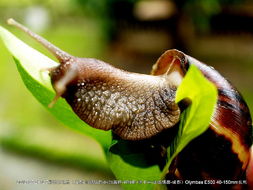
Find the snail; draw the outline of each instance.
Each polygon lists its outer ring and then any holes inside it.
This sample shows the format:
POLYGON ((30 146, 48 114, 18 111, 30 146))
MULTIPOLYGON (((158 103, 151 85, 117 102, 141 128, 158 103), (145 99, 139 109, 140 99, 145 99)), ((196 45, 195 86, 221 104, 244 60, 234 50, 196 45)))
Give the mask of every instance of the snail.
MULTIPOLYGON (((127 140, 135 141, 151 138, 177 125, 180 121, 180 115, 182 111, 179 105, 175 103, 175 94, 188 69, 191 64, 197 66, 204 76, 216 86, 218 90, 218 101, 208 129, 207 131, 189 143, 186 147, 173 161, 167 175, 167 179, 212 180, 236 180, 245 178, 245 173, 250 157, 249 149, 252 144, 251 134, 252 126, 249 108, 240 94, 227 80, 214 69, 187 55, 180 51, 174 49, 166 51, 157 61, 152 69, 151 75, 133 73, 121 70, 114 67, 109 64, 99 60, 90 58, 79 58, 71 55, 61 50, 46 40, 12 19, 7 22, 17 27, 27 33, 44 46, 59 60, 60 65, 54 68, 50 68, 49 74, 51 78, 52 85, 56 93, 56 95, 50 105, 51 106, 56 102, 59 97, 65 98, 68 103, 79 117, 81 119, 92 127, 104 130, 111 130, 121 138, 127 140)), ((211 187, 220 188, 220 184, 209 184, 211 187)))

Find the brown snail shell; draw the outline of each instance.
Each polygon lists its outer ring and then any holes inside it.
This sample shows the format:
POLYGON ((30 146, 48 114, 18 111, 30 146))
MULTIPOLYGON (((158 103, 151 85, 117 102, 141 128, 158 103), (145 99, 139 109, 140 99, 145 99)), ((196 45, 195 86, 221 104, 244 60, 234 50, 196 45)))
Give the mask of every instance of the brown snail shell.
MULTIPOLYGON (((227 80, 214 69, 183 53, 177 50, 169 50, 162 55, 154 66, 152 73, 160 75, 164 73, 172 61, 176 57, 181 63, 183 70, 187 70, 190 64, 193 64, 197 66, 208 80, 212 82, 218 89, 218 100, 215 111, 212 117, 210 125, 207 131, 192 141, 177 157, 172 165, 168 178, 195 180, 216 180, 232 180, 245 179, 245 173, 250 157, 250 147, 252 144, 252 140, 251 136, 252 132, 252 123, 249 109, 241 95, 227 80)), ((210 185, 220 188, 224 188, 224 185, 215 183, 210 185)))

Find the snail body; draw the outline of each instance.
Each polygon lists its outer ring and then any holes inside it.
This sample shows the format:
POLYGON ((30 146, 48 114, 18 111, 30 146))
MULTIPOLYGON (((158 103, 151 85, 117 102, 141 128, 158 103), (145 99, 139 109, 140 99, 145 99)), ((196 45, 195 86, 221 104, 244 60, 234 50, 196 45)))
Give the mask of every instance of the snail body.
POLYGON ((179 122, 181 110, 175 102, 175 93, 190 65, 193 64, 197 66, 206 78, 214 84, 218 90, 218 101, 213 115, 208 130, 188 144, 186 148, 173 160, 170 170, 167 176, 168 179, 190 179, 194 180, 227 179, 235 180, 244 178, 246 169, 249 161, 249 149, 252 144, 251 134, 252 126, 251 119, 248 107, 240 94, 225 78, 212 68, 177 50, 168 50, 161 56, 153 67, 151 75, 147 75, 127 72, 116 68, 100 60, 88 58, 80 58, 72 56, 56 47, 44 39, 13 20, 9 20, 9 24, 14 25, 26 32, 42 44, 57 57, 60 63, 57 67, 50 69, 50 74, 52 85, 56 92, 56 95, 51 105, 60 97, 64 97, 76 114, 84 121, 93 127, 104 130, 111 130, 124 140, 141 140, 150 138, 160 133, 165 130, 176 126, 179 122))
MULTIPOLYGON (((123 139, 132 140, 139 140, 148 138, 167 128, 174 126, 179 121, 180 111, 174 100, 176 87, 170 83, 163 77, 130 73, 117 69, 101 61, 93 59, 82 59, 79 61, 75 59, 76 74, 73 80, 67 84, 66 90, 62 95, 71 106, 75 113, 83 120, 90 125, 96 128, 106 130, 112 129, 118 135, 123 139)), ((70 62, 69 66, 64 63, 50 73, 53 85, 56 89, 63 76, 67 76, 64 73, 69 71, 68 67, 73 67, 70 62)))
POLYGON ((183 77, 178 73, 179 77, 170 77, 166 75, 158 76, 147 75, 127 72, 116 68, 100 60, 89 58, 80 58, 72 56, 50 43, 46 40, 12 19, 7 22, 16 26, 28 34, 47 48, 59 61, 61 65, 50 69, 50 74, 52 85, 56 92, 56 96, 49 106, 52 106, 58 98, 62 96, 67 101, 79 118, 93 127, 104 130, 111 130, 123 139, 130 140, 140 140, 149 138, 168 128, 173 127, 179 120, 180 114, 180 110, 178 106, 175 102, 175 95, 176 89, 183 77))

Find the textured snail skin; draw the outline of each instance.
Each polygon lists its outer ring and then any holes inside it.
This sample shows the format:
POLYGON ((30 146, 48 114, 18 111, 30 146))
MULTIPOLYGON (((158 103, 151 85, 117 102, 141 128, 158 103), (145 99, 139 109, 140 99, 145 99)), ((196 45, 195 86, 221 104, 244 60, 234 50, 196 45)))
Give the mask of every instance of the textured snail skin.
MULTIPOLYGON (((171 166, 170 171, 166 177, 170 179, 197 180, 234 180, 245 179, 245 171, 248 165, 250 157, 250 147, 252 144, 251 133, 252 135, 252 125, 250 113, 248 107, 239 92, 222 76, 214 69, 179 51, 175 50, 169 50, 163 54, 154 67, 153 74, 157 73, 161 74, 161 67, 165 68, 165 58, 168 64, 176 56, 181 63, 181 65, 186 71, 190 64, 194 64, 201 70, 205 77, 217 87, 218 91, 218 101, 208 129, 205 133, 196 138, 178 155, 171 166)), ((230 189, 232 185, 220 185, 216 183, 210 187, 212 188, 223 189, 230 189)), ((232 188, 239 189, 244 187, 238 185, 232 188)), ((173 189, 181 188, 183 187, 174 187, 173 189)), ((199 187, 200 189, 204 187, 199 187)))
MULTIPOLYGON (((94 59, 79 58, 72 56, 58 48, 20 24, 10 19, 8 23, 16 26, 27 33, 42 44, 57 57, 61 65, 50 70, 50 74, 53 86, 56 92, 56 97, 53 102, 60 96, 65 98, 77 115, 83 120, 92 126, 100 129, 107 130, 111 129, 123 139, 132 140, 146 139, 162 132, 165 128, 170 128, 178 124, 180 114, 180 110, 177 104, 175 104, 175 94, 176 88, 180 83, 190 64, 194 64, 201 70, 205 77, 213 83, 218 88, 218 101, 208 130, 188 144, 173 161, 167 175, 167 179, 200 180, 238 180, 245 179, 246 175, 246 169, 248 165, 250 157, 250 147, 252 144, 252 123, 248 107, 240 94, 225 78, 212 68, 177 50, 171 50, 167 51, 161 56, 153 67, 151 75, 145 75, 126 72, 115 68, 104 62, 94 59)), ((241 189, 245 187, 240 185, 231 186, 227 185, 220 185, 216 183, 204 188, 217 189, 241 189)), ((203 189, 202 186, 178 186, 169 187, 172 189, 203 189)), ((249 168, 247 174, 249 179, 249 173, 253 170, 249 168)))
POLYGON ((50 73, 53 86, 56 86, 58 81, 68 72, 69 67, 76 67, 76 72, 75 77, 71 82, 67 84, 66 90, 62 95, 71 106, 75 113, 83 120, 91 126, 100 129, 107 130, 111 129, 123 139, 132 140, 136 140, 145 139, 155 135, 165 129, 173 126, 178 122, 180 114, 180 110, 174 100, 176 88, 165 76, 153 76, 126 72, 115 68, 104 62, 95 59, 75 58, 71 58, 70 60, 62 64, 50 73))

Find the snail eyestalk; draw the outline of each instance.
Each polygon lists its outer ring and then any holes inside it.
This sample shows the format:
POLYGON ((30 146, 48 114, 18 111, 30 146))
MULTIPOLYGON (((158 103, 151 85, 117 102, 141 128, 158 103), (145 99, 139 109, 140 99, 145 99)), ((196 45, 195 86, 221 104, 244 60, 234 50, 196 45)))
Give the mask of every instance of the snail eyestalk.
POLYGON ((55 46, 40 36, 30 30, 26 27, 14 20, 14 19, 11 18, 7 20, 7 22, 8 24, 16 27, 26 33, 31 37, 41 44, 46 48, 58 59, 61 64, 64 63, 69 60, 72 56, 65 52, 59 48, 55 46))

